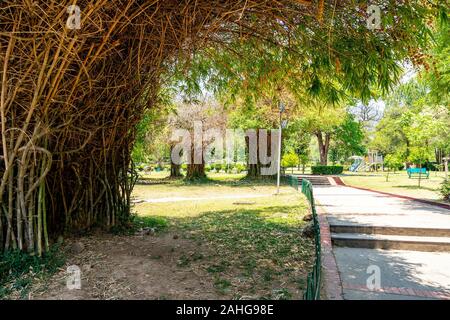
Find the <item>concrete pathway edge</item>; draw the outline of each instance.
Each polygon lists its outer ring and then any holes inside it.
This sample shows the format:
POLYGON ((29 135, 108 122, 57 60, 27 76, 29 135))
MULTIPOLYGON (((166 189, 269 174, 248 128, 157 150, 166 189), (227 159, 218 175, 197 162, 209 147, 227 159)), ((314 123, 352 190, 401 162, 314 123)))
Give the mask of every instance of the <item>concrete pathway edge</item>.
POLYGON ((327 219, 325 210, 316 201, 316 208, 318 215, 320 227, 321 241, 321 251, 322 273, 322 282, 324 286, 326 298, 329 300, 343 300, 343 288, 341 279, 332 247, 330 227, 327 219))

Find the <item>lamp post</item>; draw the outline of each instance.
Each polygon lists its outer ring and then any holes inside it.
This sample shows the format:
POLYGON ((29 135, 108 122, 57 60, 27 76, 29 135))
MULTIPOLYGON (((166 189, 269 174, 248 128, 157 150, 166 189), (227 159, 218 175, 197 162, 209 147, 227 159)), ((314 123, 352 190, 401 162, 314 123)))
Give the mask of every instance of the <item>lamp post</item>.
POLYGON ((279 106, 279 110, 280 124, 279 129, 278 146, 278 150, 277 179, 277 191, 276 195, 280 193, 280 181, 281 161, 281 155, 282 147, 281 149, 282 137, 282 129, 287 127, 287 120, 282 120, 282 115, 285 111, 285 107, 283 103, 283 102, 280 101, 279 106))
POLYGON ((447 181, 448 177, 448 163, 450 159, 449 157, 444 157, 446 158, 443 158, 444 164, 445 178, 447 181))

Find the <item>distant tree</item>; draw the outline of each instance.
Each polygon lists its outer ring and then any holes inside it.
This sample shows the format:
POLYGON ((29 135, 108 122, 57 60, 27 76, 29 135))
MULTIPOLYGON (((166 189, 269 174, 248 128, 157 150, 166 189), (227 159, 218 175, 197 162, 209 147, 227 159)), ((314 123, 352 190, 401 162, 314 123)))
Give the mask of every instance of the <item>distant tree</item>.
POLYGON ((404 164, 406 160, 402 154, 400 153, 396 153, 394 154, 390 154, 385 156, 384 161, 384 166, 389 169, 394 171, 394 173, 401 168, 404 164))
MULTIPOLYGON (((205 135, 206 131, 210 129, 219 129, 223 133, 226 127, 227 118, 223 111, 223 108, 213 99, 206 97, 201 101, 198 101, 194 103, 179 103, 174 113, 170 118, 170 127, 173 129, 184 129, 189 131, 191 144, 190 147, 190 158, 188 159, 186 178, 188 180, 205 178, 206 176, 205 170, 206 160, 204 156, 205 147, 212 142, 212 138, 205 135), (201 144, 202 152, 200 164, 195 161, 194 125, 196 121, 202 124, 202 139, 201 144)), ((171 144, 176 143, 172 141, 171 144)))
POLYGON ((161 165, 165 158, 167 158, 169 154, 169 147, 167 143, 168 137, 168 121, 169 115, 173 110, 174 106, 172 98, 173 97, 173 93, 170 88, 165 88, 159 92, 155 107, 147 110, 138 124, 136 129, 136 141, 132 151, 132 158, 134 162, 147 162, 154 161, 161 165))
POLYGON ((364 102, 358 101, 354 106, 350 108, 350 112, 355 116, 355 120, 361 123, 365 130, 370 131, 376 122, 381 120, 383 113, 378 102, 374 100, 372 100, 367 103, 362 103, 364 102))
POLYGON ((302 174, 305 174, 305 168, 309 161, 309 155, 307 154, 300 154, 299 157, 299 163, 302 167, 302 174))
MULTIPOLYGON (((270 129, 278 129, 279 125, 279 116, 278 101, 275 97, 267 96, 256 102, 254 101, 237 100, 234 105, 229 107, 229 124, 231 128, 238 129, 242 129, 244 132, 250 129, 255 130, 257 142, 256 149, 257 158, 255 159, 257 163, 249 163, 249 139, 246 137, 247 173, 247 178, 257 179, 262 178, 261 169, 268 166, 268 165, 261 162, 260 156, 260 149, 261 145, 259 139, 260 129, 264 129, 267 130, 267 156, 274 156, 274 153, 278 150, 271 150, 272 140, 273 138, 270 129)), ((282 140, 282 153, 286 148, 285 142, 287 135, 287 131, 284 129, 282 140)))
POLYGON ((294 167, 298 166, 300 164, 300 160, 298 155, 296 153, 292 152, 285 154, 282 159, 281 164, 284 168, 292 168, 292 172, 293 174, 294 167))
POLYGON ((363 144, 364 134, 359 123, 355 121, 352 115, 348 113, 343 103, 340 105, 325 105, 321 108, 317 108, 313 107, 307 110, 302 110, 299 115, 303 130, 316 137, 318 145, 321 165, 327 165, 331 149, 336 156, 335 160, 344 159, 354 154, 361 154, 365 152, 363 144))
POLYGON ((343 123, 338 126, 335 130, 333 142, 331 148, 337 157, 336 161, 342 160, 343 161, 347 160, 350 156, 355 155, 364 155, 367 151, 364 145, 364 134, 362 124, 356 121, 355 120, 353 115, 349 113, 343 116, 345 117, 343 123))
POLYGON ((443 156, 450 153, 450 125, 450 110, 444 105, 435 102, 434 98, 430 96, 429 83, 423 79, 412 79, 410 82, 399 85, 386 99, 386 110, 384 116, 377 126, 374 139, 371 143, 371 147, 380 151, 385 155, 389 154, 402 153, 408 159, 414 158, 411 154, 413 147, 414 151, 417 155, 417 148, 426 149, 426 152, 418 152, 423 155, 428 154, 430 161, 433 157, 437 162, 441 162, 443 156), (434 156, 430 154, 434 152, 434 156))
POLYGON ((390 171, 393 169, 394 173, 402 167, 405 161, 403 160, 405 160, 403 155, 399 153, 395 153, 397 154, 390 154, 385 156, 384 161, 384 167, 388 168, 388 171, 386 177, 386 182, 390 181, 389 180, 390 171))

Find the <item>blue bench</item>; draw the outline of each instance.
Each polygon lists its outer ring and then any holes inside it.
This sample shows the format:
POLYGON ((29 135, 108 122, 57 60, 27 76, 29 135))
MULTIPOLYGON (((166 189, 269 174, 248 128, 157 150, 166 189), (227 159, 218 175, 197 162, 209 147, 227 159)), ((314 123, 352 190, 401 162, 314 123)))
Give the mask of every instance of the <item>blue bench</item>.
POLYGON ((429 172, 425 169, 427 168, 409 168, 408 170, 407 168, 407 173, 410 179, 416 176, 425 176, 428 180, 429 176, 429 172))

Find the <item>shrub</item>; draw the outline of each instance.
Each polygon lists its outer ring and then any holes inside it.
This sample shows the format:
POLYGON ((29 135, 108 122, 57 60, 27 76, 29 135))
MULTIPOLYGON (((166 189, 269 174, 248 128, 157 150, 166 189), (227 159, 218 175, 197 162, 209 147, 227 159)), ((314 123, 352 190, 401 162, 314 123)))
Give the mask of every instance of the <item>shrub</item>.
POLYGON ((137 163, 135 169, 136 167, 136 170, 140 172, 144 170, 145 164, 143 163, 137 163))
POLYGON ((312 166, 312 174, 315 175, 334 175, 341 174, 343 171, 343 166, 312 166))
POLYGON ((443 196, 444 200, 450 202, 450 179, 446 179, 442 184, 440 190, 441 195, 443 196))
POLYGON ((241 173, 241 172, 246 170, 246 165, 238 163, 239 164, 236 164, 237 173, 241 173))
POLYGON ((427 162, 421 166, 423 167, 421 168, 424 168, 428 170, 429 171, 439 171, 437 165, 438 167, 438 163, 432 162, 427 162))
POLYGON ((300 162, 300 160, 297 154, 293 153, 287 153, 289 154, 285 154, 282 159, 281 164, 284 168, 294 167, 298 165, 300 162))

